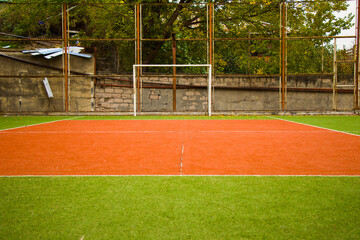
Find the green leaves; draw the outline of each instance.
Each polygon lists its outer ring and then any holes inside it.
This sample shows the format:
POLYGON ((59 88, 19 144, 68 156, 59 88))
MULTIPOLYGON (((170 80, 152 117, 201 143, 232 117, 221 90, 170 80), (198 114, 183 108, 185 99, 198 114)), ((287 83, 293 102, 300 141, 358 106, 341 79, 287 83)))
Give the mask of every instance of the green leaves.
MULTIPOLYGON (((171 35, 175 35, 176 40, 188 40, 186 41, 177 41, 177 61, 183 63, 206 63, 208 59, 209 22, 210 14, 208 6, 199 0, 182 0, 173 2, 190 3, 194 4, 162 4, 170 2, 165 0, 150 1, 122 0, 98 0, 94 1, 84 0, 80 1, 70 0, 34 1, 29 4, 1 4, 0 9, 0 31, 27 37, 47 37, 61 38, 62 30, 62 3, 69 3, 69 26, 71 31, 76 32, 70 34, 70 40, 79 40, 83 45, 97 47, 102 55, 110 61, 114 58, 120 63, 122 70, 130 70, 135 58, 136 18, 136 2, 146 3, 141 5, 141 27, 139 31, 142 39, 153 40, 150 42, 142 41, 143 63, 172 63, 171 35), (86 39, 99 39, 99 41, 85 42, 86 39), (120 41, 116 39, 125 39, 130 42, 120 41), (197 41, 188 41, 192 39, 197 39, 197 41), (104 38, 112 41, 103 41, 104 38)), ((283 1, 277 0, 246 0, 234 2, 230 4, 219 4, 231 1, 213 1, 214 13, 211 17, 213 21, 215 68, 217 73, 260 74, 275 74, 279 73, 281 15, 280 7, 283 1)), ((343 18, 339 18, 336 12, 347 10, 348 2, 335 0, 315 1, 291 2, 286 3, 287 9, 287 19, 286 28, 288 37, 333 36, 352 26, 353 14, 349 14, 343 18)), ((331 54, 332 44, 331 39, 323 39, 324 48, 318 46, 322 44, 319 40, 307 41, 288 41, 288 59, 290 72, 311 72, 323 70, 322 54, 331 54)))

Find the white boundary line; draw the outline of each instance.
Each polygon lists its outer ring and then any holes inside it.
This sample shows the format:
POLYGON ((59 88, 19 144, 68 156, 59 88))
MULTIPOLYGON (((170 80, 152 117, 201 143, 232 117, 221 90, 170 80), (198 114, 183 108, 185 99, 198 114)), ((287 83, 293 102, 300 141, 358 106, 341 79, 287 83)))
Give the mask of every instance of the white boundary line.
POLYGON ((51 123, 62 121, 71 120, 79 118, 81 118, 84 116, 79 116, 70 118, 64 119, 62 119, 46 122, 41 123, 33 124, 22 126, 16 127, 5 129, 1 129, 0 132, 6 131, 9 130, 18 129, 28 127, 39 125, 41 125, 51 123))
POLYGON ((84 134, 109 134, 130 133, 179 133, 183 132, 192 133, 326 133, 323 131, 315 131, 317 130, 311 131, 254 131, 245 131, 247 130, 241 131, 195 131, 165 131, 167 130, 161 131, 129 131, 125 130, 123 131, 28 131, 6 132, 0 132, 0 134, 73 134, 77 133, 84 134))
POLYGON ((41 178, 52 177, 60 177, 58 178, 65 177, 360 177, 360 175, 182 175, 176 174, 178 175, 6 175, 0 176, 0 178, 6 178, 37 177, 41 178))
POLYGON ((181 150, 180 165, 180 174, 182 177, 183 173, 183 162, 184 148, 184 141, 182 144, 181 150))
POLYGON ((98 134, 108 134, 127 133, 177 133, 181 131, 125 131, 127 130, 121 131, 114 131, 108 130, 110 131, 30 131, 18 132, 20 131, 14 132, 0 132, 1 135, 1 133, 8 134, 63 134, 72 134, 76 133, 91 134, 91 133, 98 134))
POLYGON ((277 120, 282 120, 282 121, 294 123, 302 125, 309 126, 325 130, 329 131, 333 131, 334 132, 346 134, 354 136, 360 137, 360 135, 355 134, 342 131, 332 129, 328 128, 321 127, 314 125, 302 123, 298 122, 285 119, 275 117, 271 116, 266 116, 266 117, 277 120))

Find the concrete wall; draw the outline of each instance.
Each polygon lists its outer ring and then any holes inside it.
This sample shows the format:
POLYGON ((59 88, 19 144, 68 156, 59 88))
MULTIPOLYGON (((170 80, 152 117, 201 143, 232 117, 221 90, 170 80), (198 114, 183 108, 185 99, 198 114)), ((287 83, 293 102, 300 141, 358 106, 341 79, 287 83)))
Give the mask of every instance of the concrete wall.
MULTIPOLYGON (((0 59, 0 75, 15 76, 10 78, 6 77, 0 77, 0 112, 57 112, 65 111, 65 86, 63 77, 51 77, 51 75, 62 75, 62 57, 60 56, 49 60, 41 56, 33 56, 17 52, 1 52, 0 59), (44 76, 47 76, 54 97, 49 99, 43 83, 44 76)), ((91 78, 77 77, 70 77, 69 82, 69 110, 74 112, 83 111, 91 111, 92 107, 91 103, 93 87, 91 78)), ((72 56, 70 58, 71 70, 84 73, 90 74, 94 73, 94 58, 88 59, 72 56)))
MULTIPOLYGON (((121 78, 127 81, 108 79, 98 79, 98 84, 95 91, 95 111, 133 111, 134 107, 132 80, 132 78, 121 78), (112 87, 106 85, 129 85, 129 87, 112 87)), ((144 77, 141 82, 146 83, 150 82, 168 88, 159 88, 143 87, 140 95, 140 107, 142 112, 171 112, 173 109, 173 101, 172 78, 164 77, 144 77)), ((177 111, 197 111, 204 112, 207 108, 207 78, 203 77, 191 78, 189 77, 177 78, 177 84, 188 87, 186 89, 182 88, 177 89, 176 96, 177 111), (202 88, 194 88, 190 86, 199 86, 202 88)))
MULTIPOLYGON (((287 85, 290 89, 295 88, 295 90, 287 92, 286 105, 286 109, 290 111, 295 110, 309 110, 307 111, 316 110, 333 110, 334 104, 332 88, 333 88, 333 81, 332 76, 290 76, 288 78, 287 85), (317 92, 312 89, 317 89, 315 88, 326 89, 332 90, 331 91, 317 92), (296 88, 302 88, 303 90, 296 90, 296 88)), ((354 108, 354 95, 352 87, 338 87, 338 92, 335 96, 335 105, 336 109, 341 110, 349 110, 354 108), (348 92, 341 92, 345 90, 348 92)), ((349 85, 354 84, 354 80, 353 76, 338 76, 338 80, 337 85, 349 85)))
MULTIPOLYGON (((28 63, 0 55, 0 75, 11 75, 17 77, 0 77, 0 112, 4 113, 41 112, 65 112, 65 89, 63 77, 49 77, 54 74, 62 74, 62 57, 49 60, 45 59, 41 56, 34 56, 26 55, 20 52, 0 52, 5 55, 28 61, 28 63), (45 76, 49 76, 48 78, 54 97, 48 98, 42 81, 45 76), (38 63, 46 66, 39 66, 30 63, 38 63)), ((281 111, 279 86, 281 85, 279 77, 243 77, 217 76, 213 81, 214 90, 212 97, 212 111, 281 111)), ((73 74, 69 79, 69 112, 132 112, 134 107, 132 77, 113 78, 107 77, 94 79, 90 77, 77 77, 73 74)), ((286 109, 290 111, 294 110, 333 110, 332 76, 288 76, 287 85, 286 109), (315 91, 320 88, 323 92, 315 91)), ((173 112, 173 102, 172 77, 158 76, 153 75, 141 78, 143 86, 140 96, 140 107, 142 112, 173 112), (148 83, 155 84, 162 87, 153 87, 148 83)), ((176 104, 176 111, 183 112, 207 112, 208 106, 207 77, 203 75, 177 77, 176 104)), ((72 71, 90 74, 94 73, 94 59, 86 59, 72 56, 70 60, 72 71)), ((353 110, 353 103, 354 95, 352 91, 340 92, 336 95, 336 105, 337 109, 353 110)), ((343 76, 338 78, 338 84, 346 85, 351 84, 354 79, 350 76, 343 76)))
POLYGON ((213 100, 214 99, 213 107, 214 111, 250 111, 254 110, 258 111, 269 110, 274 110, 272 111, 280 110, 279 97, 279 91, 260 91, 236 90, 221 90, 223 89, 216 90, 215 88, 213 100))
MULTIPOLYGON (((277 111, 281 110, 280 97, 280 81, 279 77, 258 78, 252 77, 216 77, 213 83, 215 87, 212 98, 212 111, 277 111)), ((290 111, 297 111, 333 110, 332 76, 288 76, 287 83, 288 88, 286 102, 286 109, 290 111), (316 91, 320 88, 323 92, 316 91)), ((190 111, 203 112, 207 112, 208 107, 207 78, 202 76, 197 77, 177 77, 178 88, 176 91, 176 111, 183 112, 190 111)), ((120 87, 100 86, 96 88, 96 111, 133 111, 133 91, 131 85, 133 79, 129 78, 124 82, 112 80, 100 80, 101 84, 116 85, 128 84, 130 87, 120 87)), ((171 112, 173 109, 173 102, 172 77, 144 77, 141 79, 144 86, 148 83, 157 84, 162 88, 142 88, 140 100, 141 111, 146 112, 171 112)), ((347 93, 337 93, 336 97, 337 109, 344 110, 351 110, 353 107, 353 94, 351 91, 347 93)), ((350 77, 341 80, 338 84, 349 84, 354 80, 350 77)))

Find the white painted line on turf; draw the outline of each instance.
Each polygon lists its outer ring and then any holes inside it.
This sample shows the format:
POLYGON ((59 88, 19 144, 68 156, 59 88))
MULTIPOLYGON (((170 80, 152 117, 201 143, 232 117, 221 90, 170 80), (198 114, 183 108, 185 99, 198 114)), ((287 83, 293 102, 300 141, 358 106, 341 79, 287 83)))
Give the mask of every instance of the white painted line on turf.
POLYGON ((183 175, 183 161, 184 147, 184 142, 182 145, 181 155, 180 162, 180 175, 183 175))
POLYGON ((292 133, 292 132, 296 133, 301 132, 318 132, 320 133, 324 131, 312 130, 303 131, 291 130, 268 130, 270 131, 264 130, 250 130, 228 131, 213 131, 209 130, 211 131, 198 131, 200 132, 217 133, 281 133, 283 132, 288 133, 292 133))
POLYGON ((47 122, 32 124, 23 126, 16 127, 5 129, 0 130, 0 133, 4 133, 5 131, 17 129, 29 127, 34 126, 46 124, 62 121, 72 120, 83 117, 84 116, 79 116, 77 117, 69 118, 65 119, 61 119, 47 122))
POLYGON ((20 134, 27 133, 34 134, 38 133, 43 134, 41 133, 53 134, 51 133, 56 134, 67 133, 71 134, 78 133, 84 133, 88 134, 95 133, 93 134, 106 133, 110 134, 115 133, 176 133, 180 131, 114 131, 110 130, 108 131, 26 131, 8 132, 3 132, 6 133, 13 133, 11 134, 22 133, 20 134))
POLYGON ((151 175, 0 175, 0 178, 20 178, 33 177, 42 178, 57 177, 61 178, 64 177, 360 177, 360 175, 302 175, 249 175, 216 175, 201 175, 197 174, 191 175, 158 175, 155 174, 151 175))
POLYGON ((258 131, 254 130, 254 131, 249 130, 231 131, 196 131, 198 130, 192 131, 140 131, 142 130, 136 131, 114 131, 111 130, 107 131, 27 131, 5 132, 0 132, 0 133, 7 134, 74 134, 78 133, 83 134, 107 134, 128 133, 179 133, 183 132, 192 133, 302 133, 324 133, 324 131, 315 130, 307 131, 298 131, 294 130, 294 131, 289 130, 281 131, 283 130, 276 131, 278 130, 272 131, 258 131))
POLYGON ((83 236, 79 239, 82 240, 83 240, 85 236, 83 236))
POLYGON ((354 136, 360 137, 360 135, 355 134, 342 131, 332 129, 328 128, 321 127, 314 125, 302 123, 298 122, 285 119, 275 117, 271 116, 266 116, 269 118, 277 120, 281 120, 284 121, 298 124, 308 126, 317 128, 329 131, 333 131, 334 132, 346 134, 354 136))

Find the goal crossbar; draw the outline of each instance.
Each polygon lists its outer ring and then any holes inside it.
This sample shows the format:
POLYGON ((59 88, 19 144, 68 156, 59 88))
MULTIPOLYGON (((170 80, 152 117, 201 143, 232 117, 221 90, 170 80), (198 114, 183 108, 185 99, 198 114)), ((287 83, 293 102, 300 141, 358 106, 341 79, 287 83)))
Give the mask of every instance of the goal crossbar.
POLYGON ((136 73, 136 68, 141 67, 207 67, 208 69, 208 87, 207 85, 208 93, 208 115, 211 116, 211 103, 212 105, 211 98, 211 84, 212 68, 211 64, 134 64, 133 67, 133 82, 134 110, 134 116, 136 116, 137 110, 137 92, 136 73))

